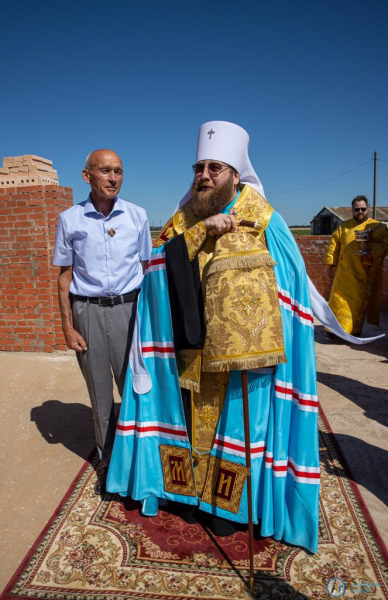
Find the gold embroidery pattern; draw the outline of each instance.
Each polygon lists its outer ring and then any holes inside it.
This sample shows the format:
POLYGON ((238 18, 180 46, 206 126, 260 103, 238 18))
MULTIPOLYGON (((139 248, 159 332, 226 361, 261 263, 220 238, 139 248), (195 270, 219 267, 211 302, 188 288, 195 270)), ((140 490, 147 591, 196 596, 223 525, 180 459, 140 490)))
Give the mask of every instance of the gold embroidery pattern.
POLYGON ((241 285, 236 285, 235 290, 237 294, 231 301, 231 309, 236 310, 241 317, 250 321, 252 319, 252 315, 256 313, 256 309, 260 306, 261 302, 258 295, 252 295, 252 290, 250 286, 246 283, 242 283, 241 285))
POLYGON ((200 391, 200 378, 201 372, 202 354, 201 350, 191 349, 177 351, 177 355, 176 355, 180 386, 186 389, 198 392, 200 391))
POLYGON ((215 254, 215 259, 219 257, 219 255, 225 254, 225 256, 236 255, 240 253, 246 254, 250 252, 257 252, 257 239, 260 235, 257 230, 251 231, 253 230, 248 231, 244 228, 240 227, 237 232, 229 232, 223 235, 221 244, 217 244, 217 251, 215 254))
POLYGON ((284 350, 282 323, 274 272, 272 267, 263 267, 259 269, 241 269, 237 271, 227 270, 222 272, 216 271, 207 276, 205 306, 206 337, 203 352, 203 371, 214 372, 236 369, 255 368, 275 365, 286 361, 284 350))
POLYGON ((205 226, 202 221, 195 225, 189 229, 184 232, 184 235, 190 260, 193 260, 201 247, 205 240, 207 235, 207 231, 205 226))
POLYGON ((238 219, 243 219, 253 221, 258 221, 260 225, 259 233, 262 234, 268 225, 273 212, 273 208, 269 204, 261 195, 261 194, 252 188, 246 185, 243 189, 233 208, 236 211, 238 219))
POLYGON ((214 433, 214 429, 218 421, 218 418, 214 413, 209 406, 206 406, 202 411, 198 413, 198 418, 204 422, 206 428, 212 430, 214 433))
POLYGON ((159 445, 164 479, 165 491, 167 492, 189 496, 196 496, 190 451, 186 448, 166 445, 159 445))
POLYGON ((238 513, 247 473, 246 467, 229 461, 212 456, 210 460, 207 478, 205 483, 202 500, 207 503, 219 507, 235 514, 238 513))
POLYGON ((230 374, 228 373, 211 374, 202 372, 201 377, 201 394, 192 393, 192 445, 201 456, 194 454, 193 459, 195 478, 198 494, 200 495, 206 478, 209 460, 209 454, 201 454, 210 452, 212 448, 218 421, 222 411, 225 395, 230 374))
POLYGON ((173 215, 173 224, 175 232, 179 234, 184 232, 200 222, 200 220, 194 214, 192 210, 192 204, 190 199, 184 206, 173 215))
POLYGON ((160 233, 157 239, 154 243, 154 247, 158 248, 159 247, 161 246, 174 236, 173 224, 173 220, 171 218, 166 224, 160 233))

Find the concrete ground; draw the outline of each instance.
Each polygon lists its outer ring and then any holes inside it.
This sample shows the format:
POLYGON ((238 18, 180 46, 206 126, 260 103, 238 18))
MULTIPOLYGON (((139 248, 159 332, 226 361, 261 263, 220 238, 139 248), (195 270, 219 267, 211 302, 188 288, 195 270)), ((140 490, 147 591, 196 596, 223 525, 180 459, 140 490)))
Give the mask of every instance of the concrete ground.
MULTIPOLYGON (((1 506, 0 513, 1 540, 0 555, 0 591, 4 587, 45 525, 93 447, 92 417, 86 390, 73 352, 49 355, 30 353, 0 353, 1 398, 0 411, 2 425, 0 471, 1 506)), ((351 468, 366 503, 385 542, 388 543, 388 521, 387 516, 388 494, 388 369, 388 312, 382 313, 382 330, 387 337, 367 346, 351 346, 326 340, 323 328, 318 324, 316 328, 316 344, 319 398, 326 415, 351 468)), ((368 326, 363 333, 373 335, 378 329, 368 326)))

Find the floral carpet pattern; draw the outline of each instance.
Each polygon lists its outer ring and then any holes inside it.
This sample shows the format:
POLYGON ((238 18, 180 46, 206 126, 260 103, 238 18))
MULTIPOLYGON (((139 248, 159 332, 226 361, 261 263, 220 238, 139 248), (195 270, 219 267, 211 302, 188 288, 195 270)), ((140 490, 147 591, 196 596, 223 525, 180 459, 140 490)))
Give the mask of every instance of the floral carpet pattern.
POLYGON ((95 465, 87 463, 46 528, 1 596, 0 600, 20 599, 73 600, 179 600, 202 599, 211 600, 260 598, 266 600, 347 598, 360 600, 388 599, 388 571, 385 551, 357 489, 341 460, 334 438, 325 421, 320 418, 320 433, 322 478, 319 552, 315 555, 270 539, 256 536, 254 549, 255 571, 254 596, 249 593, 246 584, 249 574, 247 533, 243 529, 226 539, 213 535, 204 521, 188 523, 175 511, 161 510, 156 518, 144 518, 139 513, 139 504, 130 500, 108 495, 103 501, 94 495, 95 465))

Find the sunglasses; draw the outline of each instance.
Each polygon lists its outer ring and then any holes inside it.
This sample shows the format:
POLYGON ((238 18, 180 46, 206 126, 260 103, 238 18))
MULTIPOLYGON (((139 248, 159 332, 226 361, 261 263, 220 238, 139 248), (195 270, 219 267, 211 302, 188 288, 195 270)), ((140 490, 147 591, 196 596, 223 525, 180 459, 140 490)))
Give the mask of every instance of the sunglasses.
POLYGON ((210 162, 209 164, 203 163, 198 163, 191 166, 194 172, 195 177, 202 175, 207 168, 209 174, 212 178, 216 178, 223 172, 228 169, 233 168, 228 165, 217 163, 210 162))
POLYGON ((353 211, 356 212, 365 212, 367 209, 367 207, 356 207, 358 208, 353 208, 353 211))

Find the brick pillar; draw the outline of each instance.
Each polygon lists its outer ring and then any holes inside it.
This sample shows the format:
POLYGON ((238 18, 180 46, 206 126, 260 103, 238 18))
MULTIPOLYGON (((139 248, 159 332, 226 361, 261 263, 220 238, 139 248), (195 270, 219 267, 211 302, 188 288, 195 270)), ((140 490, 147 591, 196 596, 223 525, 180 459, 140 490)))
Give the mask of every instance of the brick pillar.
POLYGON ((57 296, 57 283, 58 267, 52 267, 52 261, 57 220, 60 212, 73 205, 72 189, 54 185, 29 187, 0 189, 0 351, 39 351, 49 352, 66 349, 61 327, 57 296))
POLYGON ((311 235, 309 236, 294 236, 305 263, 307 272, 307 273, 319 292, 324 298, 328 299, 331 287, 331 280, 325 275, 325 266, 323 263, 323 258, 330 240, 331 236, 323 236, 311 235))

